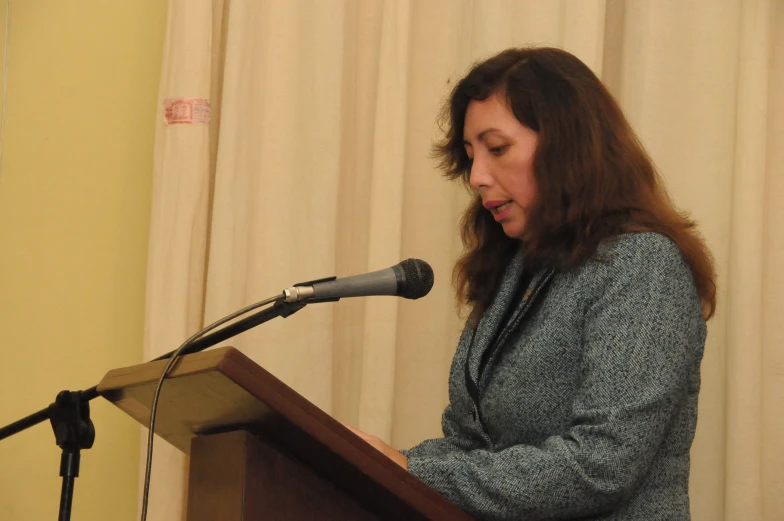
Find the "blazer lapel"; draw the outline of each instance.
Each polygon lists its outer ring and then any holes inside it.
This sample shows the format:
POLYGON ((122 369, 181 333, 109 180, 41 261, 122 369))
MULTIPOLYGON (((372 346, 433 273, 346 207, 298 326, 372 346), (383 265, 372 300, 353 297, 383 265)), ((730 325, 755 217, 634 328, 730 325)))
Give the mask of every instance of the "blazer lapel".
MULTIPOLYGON (((473 384, 466 382, 469 387, 474 389, 473 394, 477 402, 497 355, 500 353, 509 337, 519 326, 535 302, 543 293, 555 274, 555 269, 543 269, 536 272, 529 283, 521 300, 513 301, 514 297, 519 294, 517 286, 520 282, 522 273, 522 261, 518 268, 516 281, 505 281, 512 291, 499 292, 498 297, 503 296, 503 300, 488 319, 487 323, 483 325, 481 320, 475 336, 479 337, 481 328, 481 344, 475 340, 471 349, 467 374, 473 384), (500 324, 511 305, 515 308, 505 324, 500 324), (486 358, 484 365, 481 363, 486 358)), ((514 271, 506 273, 512 275, 514 271)), ((494 307, 490 306, 488 312, 494 307)))
POLYGON ((467 362, 468 374, 475 383, 479 378, 479 368, 483 353, 489 348, 491 343, 494 339, 499 328, 504 326, 500 323, 510 306, 514 305, 513 300, 514 296, 517 292, 517 287, 523 271, 523 250, 521 247, 510 262, 502 276, 498 291, 494 299, 481 318, 473 335, 467 362))
POLYGON ((537 298, 543 291, 554 274, 554 270, 551 269, 547 270, 541 269, 533 277, 521 300, 512 304, 516 306, 512 315, 504 326, 503 324, 503 329, 497 337, 497 341, 493 344, 503 344, 510 333, 516 329, 537 298))

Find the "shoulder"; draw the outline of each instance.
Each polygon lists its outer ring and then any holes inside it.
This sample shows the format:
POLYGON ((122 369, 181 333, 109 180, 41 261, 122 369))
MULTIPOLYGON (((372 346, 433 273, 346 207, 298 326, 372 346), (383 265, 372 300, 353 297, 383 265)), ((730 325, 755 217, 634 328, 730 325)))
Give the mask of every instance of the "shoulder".
POLYGON ((577 277, 583 281, 586 292, 590 295, 589 300, 597 299, 609 294, 646 300, 664 296, 690 303, 699 309, 699 300, 690 267, 675 242, 663 234, 652 232, 639 232, 619 235, 602 243, 593 258, 586 262, 578 269, 577 277))
POLYGON ((622 267, 629 264, 652 267, 663 264, 674 266, 679 265, 687 267, 680 250, 673 240, 663 234, 655 232, 638 232, 622 234, 606 240, 601 244, 592 262, 607 266, 622 267))
POLYGON ((639 232, 622 234, 606 240, 599 247, 595 255, 580 268, 593 276, 608 275, 615 277, 638 274, 680 276, 691 278, 690 269, 680 250, 673 240, 662 234, 654 232, 639 232))

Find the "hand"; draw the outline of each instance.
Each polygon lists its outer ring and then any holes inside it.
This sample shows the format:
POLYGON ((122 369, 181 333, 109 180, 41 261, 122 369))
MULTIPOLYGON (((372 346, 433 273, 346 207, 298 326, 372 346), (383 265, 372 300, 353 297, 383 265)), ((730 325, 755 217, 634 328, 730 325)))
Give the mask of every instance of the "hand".
POLYGON ((345 425, 348 429, 385 455, 405 470, 407 470, 407 458, 402 454, 376 436, 365 433, 348 425, 345 425))

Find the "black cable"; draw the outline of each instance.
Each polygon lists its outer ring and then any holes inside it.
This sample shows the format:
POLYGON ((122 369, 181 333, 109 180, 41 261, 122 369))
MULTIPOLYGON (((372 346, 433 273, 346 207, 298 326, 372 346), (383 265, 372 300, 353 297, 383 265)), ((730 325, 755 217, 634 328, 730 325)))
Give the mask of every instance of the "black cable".
MULTIPOLYGON (((176 349, 171 355, 158 381, 151 408, 147 450, 147 454, 142 505, 141 521, 146 521, 148 505, 153 451, 154 429, 159 397, 164 380, 176 361, 183 351, 197 341, 201 336, 225 323, 253 310, 271 303, 276 303, 284 299, 285 295, 281 294, 251 305, 233 313, 209 325, 192 336, 176 349)), ((218 338, 213 344, 222 341, 218 338)), ((301 308, 305 304, 300 304, 297 309, 301 308)))

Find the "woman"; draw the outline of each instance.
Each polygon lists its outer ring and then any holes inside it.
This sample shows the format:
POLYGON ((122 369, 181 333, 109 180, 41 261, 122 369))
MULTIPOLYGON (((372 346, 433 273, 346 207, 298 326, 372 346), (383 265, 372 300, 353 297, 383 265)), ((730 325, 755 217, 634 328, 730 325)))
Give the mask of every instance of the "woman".
POLYGON ((689 451, 695 432, 700 367, 708 320, 716 309, 713 262, 693 223, 675 211, 652 164, 612 96, 590 69, 569 53, 552 48, 510 49, 475 66, 456 86, 444 111, 448 132, 436 150, 447 177, 466 181, 475 195, 461 225, 466 252, 455 268, 458 298, 472 310, 452 363, 449 385, 450 402, 442 416, 443 436, 398 453, 374 436, 360 435, 478 520, 594 519, 655 521, 689 519, 689 451))

